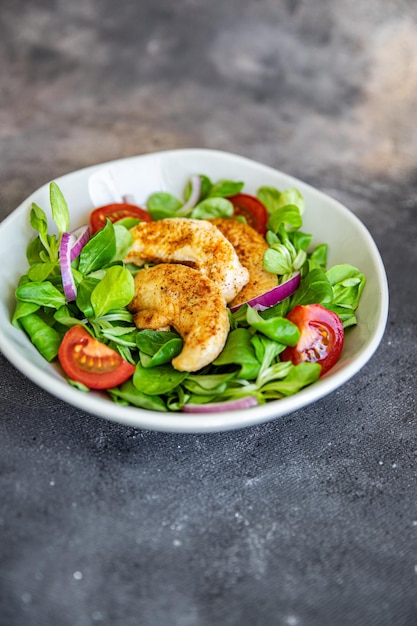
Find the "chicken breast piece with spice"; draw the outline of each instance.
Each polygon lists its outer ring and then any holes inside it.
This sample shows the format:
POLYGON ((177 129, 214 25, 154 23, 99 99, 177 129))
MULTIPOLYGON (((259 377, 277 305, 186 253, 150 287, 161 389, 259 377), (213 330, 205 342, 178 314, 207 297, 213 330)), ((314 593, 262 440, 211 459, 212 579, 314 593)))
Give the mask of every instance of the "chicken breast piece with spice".
POLYGON ((229 330, 229 320, 225 299, 217 285, 210 279, 197 270, 181 264, 160 264, 140 270, 135 277, 135 295, 128 307, 133 314, 135 324, 139 329, 164 330, 172 327, 180 334, 184 342, 182 352, 172 360, 173 367, 180 371, 194 372, 199 370, 213 361, 221 352, 225 344, 229 330))
POLYGON ((278 282, 277 275, 266 271, 263 267, 263 256, 268 247, 267 243, 263 236, 250 226, 235 219, 225 218, 217 218, 209 221, 217 227, 233 246, 239 258, 240 262, 249 272, 249 281, 230 303, 230 306, 235 306, 243 303, 277 286, 278 282))
POLYGON ((141 222, 131 230, 134 240, 132 247, 125 259, 126 262, 142 266, 148 263, 180 263, 198 270, 218 285, 227 302, 232 301, 249 280, 249 274, 247 269, 243 267, 232 245, 222 234, 216 226, 209 221, 184 218, 168 218, 152 222, 141 222))

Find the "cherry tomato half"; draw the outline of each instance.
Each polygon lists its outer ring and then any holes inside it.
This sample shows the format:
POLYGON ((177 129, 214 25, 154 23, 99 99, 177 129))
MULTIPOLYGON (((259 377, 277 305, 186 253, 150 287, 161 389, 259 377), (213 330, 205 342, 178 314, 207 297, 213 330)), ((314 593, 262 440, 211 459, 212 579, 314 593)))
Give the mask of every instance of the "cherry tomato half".
POLYGON ((73 326, 66 332, 59 348, 58 357, 62 367, 69 378, 79 382, 92 389, 108 389, 116 386, 127 380, 135 372, 135 367, 126 361, 116 352, 94 338, 81 326, 73 326))
POLYGON ((244 217, 249 225, 263 235, 265 235, 268 218, 268 214, 265 207, 256 197, 246 194, 237 194, 227 198, 234 206, 234 215, 244 217))
POLYGON ((152 219, 151 215, 145 210, 135 205, 124 203, 115 203, 99 207, 93 211, 90 216, 90 227, 92 235, 105 226, 107 218, 113 223, 124 218, 133 218, 148 222, 153 220, 152 219))
POLYGON ((321 376, 331 369, 339 359, 344 343, 344 330, 342 322, 336 314, 319 304, 311 304, 307 305, 296 305, 286 317, 300 329, 300 338, 296 346, 286 348, 280 355, 281 361, 290 361, 294 364, 305 362, 318 362, 322 367, 321 376))

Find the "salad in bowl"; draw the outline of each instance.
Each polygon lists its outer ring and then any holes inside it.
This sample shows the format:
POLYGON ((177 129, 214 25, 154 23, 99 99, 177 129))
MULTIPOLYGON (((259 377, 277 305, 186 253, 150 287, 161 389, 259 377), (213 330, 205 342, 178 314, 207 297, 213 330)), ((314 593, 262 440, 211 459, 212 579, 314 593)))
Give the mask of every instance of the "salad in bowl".
POLYGON ((7 303, 9 328, 2 340, 6 356, 38 384, 73 404, 104 417, 145 428, 192 432, 229 429, 265 421, 304 406, 333 390, 357 372, 371 356, 382 337, 387 315, 388 292, 382 262, 373 240, 361 222, 343 206, 300 181, 236 155, 207 150, 180 150, 136 157, 90 168, 53 181, 37 192, 0 227, 6 231, 17 217, 25 223, 25 259, 19 259, 14 288, 7 303), (21 342, 31 357, 22 360, 21 342))

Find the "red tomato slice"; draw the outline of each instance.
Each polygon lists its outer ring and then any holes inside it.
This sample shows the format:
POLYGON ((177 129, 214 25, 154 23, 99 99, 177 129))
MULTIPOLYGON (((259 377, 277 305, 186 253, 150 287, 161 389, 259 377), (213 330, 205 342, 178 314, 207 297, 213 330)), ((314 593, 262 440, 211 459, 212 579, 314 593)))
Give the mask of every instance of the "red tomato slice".
POLYGON ((263 235, 265 235, 268 218, 268 214, 265 207, 256 197, 246 194, 237 194, 228 198, 234 206, 234 215, 245 217, 248 224, 249 225, 263 235))
POLYGON ((290 361, 294 364, 305 362, 318 362, 322 367, 321 376, 333 367, 340 357, 344 342, 344 330, 342 322, 336 314, 319 304, 312 304, 308 305, 296 305, 286 317, 300 329, 300 338, 296 346, 286 348, 280 355, 281 361, 290 361))
POLYGON ((153 220, 152 219, 151 215, 145 210, 135 205, 124 203, 115 203, 99 207, 92 212, 90 216, 90 226, 92 235, 105 226, 107 218, 113 223, 124 218, 133 218, 148 222, 153 220))
POLYGON ((73 326, 66 332, 59 348, 58 357, 62 367, 69 378, 79 382, 92 389, 108 389, 116 386, 127 380, 135 372, 135 367, 126 361, 116 352, 94 338, 81 326, 73 326))

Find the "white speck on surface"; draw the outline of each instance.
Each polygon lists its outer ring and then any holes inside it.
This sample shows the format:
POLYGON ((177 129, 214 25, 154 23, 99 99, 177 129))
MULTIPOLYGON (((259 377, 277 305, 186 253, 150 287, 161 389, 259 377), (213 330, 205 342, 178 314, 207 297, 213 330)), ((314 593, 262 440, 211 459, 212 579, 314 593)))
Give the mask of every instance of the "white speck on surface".
POLYGON ((53 480, 50 481, 50 486, 55 486, 55 481, 53 480))
POLYGON ((101 611, 95 610, 97 611, 93 611, 93 612, 91 615, 93 621, 102 621, 104 618, 103 613, 102 615, 101 611))
POLYGON ((299 623, 299 619, 294 615, 290 615, 285 618, 285 622, 286 626, 297 626, 299 623))
POLYGON ((393 469, 397 468, 397 464, 395 462, 393 463, 392 464, 392 468, 395 468, 393 469))
POLYGON ((173 541, 173 545, 177 547, 181 546, 182 545, 182 541, 178 539, 174 539, 173 541))
POLYGON ((413 526, 417 526, 417 520, 413 520, 412 524, 413 526))
POLYGON ((146 51, 151 55, 153 55, 159 53, 161 49, 161 45, 159 41, 156 39, 152 39, 147 43, 146 47, 146 51))
POLYGON ((382 461, 383 460, 379 461, 379 465, 383 465, 385 463, 382 461))
POLYGON ((257 476, 258 477, 253 477, 245 479, 244 486, 251 486, 256 484, 261 481, 261 477, 257 476))
POLYGON ((83 576, 82 572, 77 570, 73 574, 74 579, 76 580, 80 580, 84 577, 83 576))
POLYGON ((25 592, 21 594, 21 599, 24 604, 29 604, 32 600, 32 596, 29 592, 25 592))
POLYGON ((414 567, 414 571, 416 575, 417 573, 417 563, 414 567))

